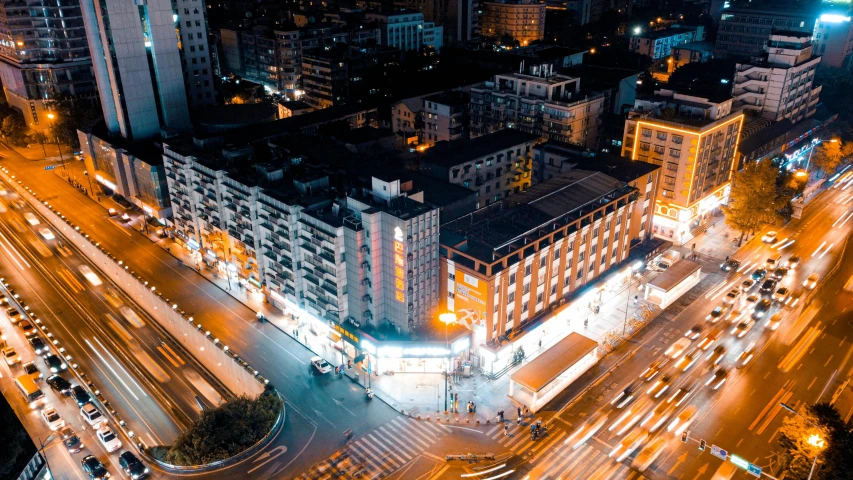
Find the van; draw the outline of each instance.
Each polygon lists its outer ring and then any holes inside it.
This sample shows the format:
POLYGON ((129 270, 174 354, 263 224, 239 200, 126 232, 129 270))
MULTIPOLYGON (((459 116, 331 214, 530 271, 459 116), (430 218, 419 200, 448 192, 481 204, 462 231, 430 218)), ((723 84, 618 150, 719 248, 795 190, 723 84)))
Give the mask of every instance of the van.
POLYGON ((657 265, 659 269, 664 270, 669 268, 681 259, 681 255, 678 251, 670 250, 661 255, 658 260, 657 265))
POLYGON ((16 378, 16 385, 32 409, 44 404, 45 398, 43 393, 30 375, 23 375, 16 378))

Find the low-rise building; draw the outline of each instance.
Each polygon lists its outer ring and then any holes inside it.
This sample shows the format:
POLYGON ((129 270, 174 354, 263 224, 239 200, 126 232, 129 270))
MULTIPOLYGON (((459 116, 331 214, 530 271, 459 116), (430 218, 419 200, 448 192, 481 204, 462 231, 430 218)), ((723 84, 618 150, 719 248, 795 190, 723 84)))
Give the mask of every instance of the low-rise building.
POLYGON ((691 42, 672 47, 668 64, 668 72, 671 73, 682 66, 691 63, 702 63, 710 61, 713 57, 714 45, 710 42, 699 41, 697 42, 691 42))
POLYGON ((481 2, 482 13, 480 24, 480 36, 500 38, 505 35, 509 35, 522 46, 526 46, 530 43, 544 38, 545 26, 546 3, 535 0, 494 0, 481 2))
POLYGON ((437 143, 419 158, 420 169, 423 173, 478 192, 478 208, 497 202, 513 194, 530 188, 534 180, 532 161, 533 146, 539 141, 540 137, 513 129, 507 129, 476 138, 437 143))
POLYGON ((634 29, 629 37, 629 50, 633 52, 648 56, 654 60, 659 60, 664 59, 670 56, 672 48, 680 45, 704 40, 704 27, 700 26, 673 26, 673 27, 661 30, 650 30, 634 29))
POLYGON ((473 137, 508 128, 513 128, 547 138, 592 147, 598 144, 598 133, 606 99, 605 93, 581 90, 580 79, 554 73, 551 64, 532 66, 527 73, 512 73, 496 75, 493 80, 471 87, 471 136, 473 137))
POLYGON ((424 128, 423 143, 430 145, 443 141, 452 141, 469 137, 469 117, 468 110, 470 97, 467 93, 459 91, 449 91, 423 97, 423 124, 424 128))
POLYGON ((814 55, 810 33, 779 31, 770 35, 762 56, 753 58, 750 62, 737 64, 733 86, 734 106, 736 110, 750 110, 765 118, 775 121, 786 119, 796 123, 815 114, 821 86, 813 87, 814 75, 821 58, 814 55))

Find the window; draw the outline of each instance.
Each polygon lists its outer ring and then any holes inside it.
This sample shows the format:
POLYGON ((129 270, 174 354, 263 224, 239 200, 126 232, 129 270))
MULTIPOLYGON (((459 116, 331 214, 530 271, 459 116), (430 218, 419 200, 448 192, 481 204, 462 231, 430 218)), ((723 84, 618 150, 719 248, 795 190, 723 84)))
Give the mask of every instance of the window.
POLYGON ((671 139, 673 143, 678 144, 682 144, 683 140, 683 136, 673 134, 671 139))
POLYGON ((509 285, 514 285, 516 282, 516 273, 514 272, 510 274, 509 281, 509 285))
POLYGON ((555 283, 553 283, 551 287, 550 294, 555 296, 557 288, 557 284, 555 283))
POLYGON ((663 132, 657 132, 657 139, 664 141, 666 141, 667 137, 667 133, 663 132))
POLYGON ((649 143, 641 142, 640 145, 640 150, 643 151, 649 151, 650 147, 650 145, 649 143))
POLYGON ((580 252, 578 256, 578 259, 579 263, 584 261, 585 252, 580 252))
POLYGON ((532 269, 532 264, 527 264, 525 267, 525 276, 527 276, 531 275, 532 269))
POLYGON ((523 294, 527 294, 530 293, 530 283, 528 282, 529 283, 525 283, 523 289, 523 294))
POLYGON ((647 137, 651 137, 651 130, 646 128, 642 128, 641 131, 642 136, 647 137))
POLYGON ((674 173, 677 172, 678 168, 678 164, 673 162, 667 162, 667 171, 670 172, 674 173))
POLYGON ((509 302, 507 303, 511 303, 515 301, 515 291, 511 291, 513 292, 509 292, 507 301, 509 302))
POLYGON ((558 247, 554 252, 554 260, 558 260, 560 259, 561 251, 558 247))
POLYGON ((665 147, 660 145, 655 145, 654 148, 654 152, 657 154, 664 154, 665 150, 665 147))
POLYGON ((547 255, 543 254, 540 258, 540 262, 539 266, 540 268, 544 268, 547 260, 547 255))
POLYGON ((523 313, 528 311, 529 309, 529 301, 525 301, 524 303, 523 301, 522 311, 523 313))

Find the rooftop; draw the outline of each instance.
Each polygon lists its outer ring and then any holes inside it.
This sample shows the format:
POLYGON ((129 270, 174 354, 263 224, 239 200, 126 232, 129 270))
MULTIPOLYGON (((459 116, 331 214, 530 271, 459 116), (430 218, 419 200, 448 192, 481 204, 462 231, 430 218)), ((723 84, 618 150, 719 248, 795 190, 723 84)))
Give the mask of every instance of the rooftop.
POLYGON ((713 52, 715 47, 712 42, 698 41, 696 42, 690 42, 671 47, 676 49, 693 51, 702 52, 713 52))
POLYGON ((577 146, 552 140, 536 147, 546 152, 563 153, 570 152, 566 161, 576 169, 601 172, 625 183, 629 183, 660 168, 660 166, 645 162, 637 161, 615 154, 600 152, 577 152, 577 146))
POLYGON ((497 153, 523 143, 535 141, 541 137, 514 129, 505 129, 473 139, 463 139, 450 142, 444 141, 438 142, 431 148, 427 149, 422 158, 421 162, 440 165, 448 168, 468 162, 487 155, 497 153))
POLYGON ((428 101, 439 104, 448 105, 467 104, 469 100, 469 94, 459 91, 447 91, 424 97, 423 101, 428 101))
POLYGON ((598 342, 575 332, 573 332, 511 375, 511 380, 534 392, 538 392, 576 363, 597 348, 598 342))

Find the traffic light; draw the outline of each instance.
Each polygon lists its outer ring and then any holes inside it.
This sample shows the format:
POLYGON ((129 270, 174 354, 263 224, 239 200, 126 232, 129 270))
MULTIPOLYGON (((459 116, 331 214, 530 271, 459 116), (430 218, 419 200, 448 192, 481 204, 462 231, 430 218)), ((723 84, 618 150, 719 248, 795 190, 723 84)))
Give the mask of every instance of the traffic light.
POLYGON ((684 430, 686 431, 683 431, 681 437, 681 441, 684 443, 686 443, 688 439, 688 431, 684 430))
POLYGON ((700 440, 699 449, 700 451, 704 451, 706 446, 706 441, 704 440, 700 440))

